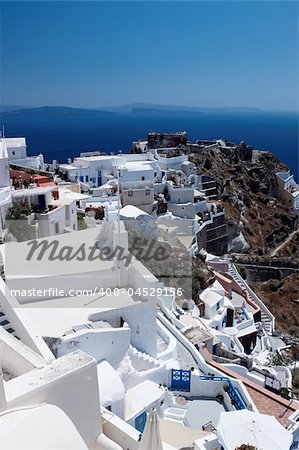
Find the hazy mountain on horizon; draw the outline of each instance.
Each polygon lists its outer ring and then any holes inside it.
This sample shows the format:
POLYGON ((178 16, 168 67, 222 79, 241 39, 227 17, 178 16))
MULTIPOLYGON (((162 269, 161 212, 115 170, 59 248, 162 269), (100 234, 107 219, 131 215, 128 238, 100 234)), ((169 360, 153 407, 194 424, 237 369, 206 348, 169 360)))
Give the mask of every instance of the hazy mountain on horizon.
POLYGON ((238 110, 257 111, 262 111, 258 108, 243 106, 245 107, 206 107, 202 106, 198 107, 179 105, 160 104, 148 103, 138 102, 134 103, 125 104, 113 107, 98 108, 118 112, 136 112, 136 110, 142 110, 145 112, 146 110, 153 111, 185 112, 189 112, 200 113, 206 111, 234 111, 238 110))
POLYGON ((195 107, 179 105, 169 105, 145 103, 131 103, 117 106, 87 108, 83 107, 55 106, 44 106, 36 107, 12 105, 0 105, 0 112, 5 115, 44 115, 67 116, 96 116, 100 114, 123 113, 132 113, 136 114, 141 113, 154 113, 158 112, 171 113, 199 113, 216 111, 223 112, 249 111, 256 112, 262 111, 261 109, 252 107, 195 107))
POLYGON ((113 111, 108 111, 100 109, 75 108, 71 107, 61 106, 43 106, 41 107, 33 107, 25 108, 14 110, 10 110, 2 112, 2 115, 7 116, 23 116, 21 115, 30 116, 44 116, 67 117, 94 117, 114 114, 113 111))

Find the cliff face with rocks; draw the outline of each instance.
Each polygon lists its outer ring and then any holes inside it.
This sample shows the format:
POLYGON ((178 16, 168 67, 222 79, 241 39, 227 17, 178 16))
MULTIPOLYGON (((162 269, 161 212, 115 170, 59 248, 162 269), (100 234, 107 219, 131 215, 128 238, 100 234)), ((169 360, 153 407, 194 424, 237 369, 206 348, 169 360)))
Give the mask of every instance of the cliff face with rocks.
POLYGON ((282 280, 276 279, 271 279, 266 282, 260 283, 251 283, 251 286, 269 308, 274 315, 276 320, 276 326, 277 330, 289 334, 298 344, 299 340, 299 275, 295 273, 282 280))
POLYGON ((278 187, 275 172, 287 170, 287 167, 283 164, 270 152, 261 152, 253 151, 250 155, 250 147, 244 145, 244 148, 229 149, 205 150, 201 153, 191 154, 190 158, 197 166, 199 174, 208 175, 215 178, 218 192, 218 198, 224 209, 228 225, 229 247, 230 252, 247 252, 262 255, 268 254, 281 243, 285 241, 298 225, 298 218, 288 206, 278 197, 278 187))

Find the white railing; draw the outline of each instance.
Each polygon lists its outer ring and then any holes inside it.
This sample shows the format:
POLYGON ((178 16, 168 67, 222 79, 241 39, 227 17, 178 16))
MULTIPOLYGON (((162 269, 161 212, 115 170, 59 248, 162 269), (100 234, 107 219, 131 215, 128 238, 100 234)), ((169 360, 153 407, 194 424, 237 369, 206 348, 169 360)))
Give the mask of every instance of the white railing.
POLYGON ((244 286, 245 289, 253 299, 255 302, 265 314, 271 322, 271 331, 274 331, 275 327, 275 317, 261 300, 249 286, 246 281, 242 278, 237 269, 235 265, 231 262, 230 261, 229 265, 233 272, 234 271, 235 275, 240 281, 244 286))
POLYGON ((10 187, 5 187, 7 188, 0 188, 0 205, 3 206, 7 204, 11 203, 12 200, 11 195, 10 187))
MULTIPOLYGON (((194 359, 199 369, 203 374, 207 374, 212 373, 216 376, 224 377, 223 373, 219 370, 207 363, 202 355, 188 339, 178 330, 175 327, 163 314, 161 311, 157 315, 158 320, 172 333, 183 346, 187 349, 194 359)), ((237 388, 240 394, 245 401, 246 404, 249 405, 255 410, 255 405, 241 380, 233 379, 233 383, 237 388)), ((230 376, 226 378, 231 379, 230 376)))

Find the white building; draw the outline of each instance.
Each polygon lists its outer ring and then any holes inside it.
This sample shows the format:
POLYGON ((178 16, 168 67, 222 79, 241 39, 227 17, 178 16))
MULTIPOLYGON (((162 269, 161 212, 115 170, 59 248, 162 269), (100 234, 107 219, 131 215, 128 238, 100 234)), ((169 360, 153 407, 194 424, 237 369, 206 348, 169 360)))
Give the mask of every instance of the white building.
POLYGON ((299 188, 298 184, 294 181, 294 176, 290 174, 290 171, 286 172, 277 172, 276 175, 277 180, 279 189, 279 193, 282 199, 284 199, 289 206, 293 208, 294 212, 299 216, 299 188))
POLYGON ((155 178, 161 177, 160 170, 152 155, 148 154, 124 154, 115 156, 112 155, 108 156, 99 155, 81 156, 74 159, 73 163, 69 164, 59 164, 59 170, 65 174, 69 180, 75 182, 79 181, 93 187, 98 187, 118 177, 117 170, 119 170, 119 176, 121 183, 124 183, 124 188, 132 186, 132 183, 136 183, 141 182, 141 186, 144 185, 143 181, 152 184, 155 178))
MULTIPOLYGON (((80 351, 76 351, 57 359, 46 360, 27 346, 0 328, 1 375, 0 382, 0 443, 1 449, 16 449, 27 448, 33 450, 51 450, 59 448, 77 450, 120 450, 124 448, 131 450, 137 450, 139 432, 115 416, 110 412, 110 425, 105 427, 106 435, 103 428, 101 415, 109 412, 105 410, 101 411, 100 396, 103 391, 103 386, 99 385, 98 371, 95 360, 87 354, 80 351)), ((171 449, 165 445, 164 450, 171 449)))
POLYGON ((112 178, 114 178, 113 171, 115 166, 119 165, 126 160, 121 156, 81 156, 74 159, 73 163, 69 164, 60 164, 59 167, 60 172, 65 173, 69 181, 76 182, 80 182, 88 185, 91 187, 97 187, 103 185, 112 178))
POLYGON ((5 217, 8 209, 11 204, 10 182, 9 165, 9 161, 8 154, 4 139, 1 139, 0 142, 0 240, 2 240, 2 235, 5 228, 5 217))
POLYGON ((184 162, 188 162, 188 156, 186 155, 175 147, 176 148, 162 148, 151 150, 155 157, 160 167, 163 171, 176 170, 181 170, 184 162))
POLYGON ((6 145, 9 159, 10 163, 12 163, 18 166, 30 168, 40 170, 44 170, 44 159, 41 153, 37 156, 27 156, 27 150, 26 139, 23 137, 19 137, 15 138, 4 138, 6 145))
POLYGON ((0 188, 10 187, 10 182, 9 163, 9 158, 8 153, 7 146, 4 139, 2 137, 0 140, 0 188))
POLYGON ((203 323, 210 328, 217 331, 217 336, 227 350, 232 351, 238 354, 246 355, 255 349, 257 341, 257 330, 252 312, 244 297, 235 291, 225 292, 225 290, 217 279, 213 285, 207 288, 200 293, 200 299, 204 305, 203 312, 200 316, 203 323))
POLYGON ((31 211, 32 211, 28 218, 28 223, 36 228, 36 237, 42 237, 51 236, 77 230, 77 208, 76 203, 78 195, 81 200, 81 195, 68 191, 65 195, 63 189, 59 190, 60 194, 59 198, 54 199, 52 194, 53 190, 57 190, 57 186, 46 186, 27 189, 20 189, 11 191, 12 199, 14 203, 26 203, 31 211))

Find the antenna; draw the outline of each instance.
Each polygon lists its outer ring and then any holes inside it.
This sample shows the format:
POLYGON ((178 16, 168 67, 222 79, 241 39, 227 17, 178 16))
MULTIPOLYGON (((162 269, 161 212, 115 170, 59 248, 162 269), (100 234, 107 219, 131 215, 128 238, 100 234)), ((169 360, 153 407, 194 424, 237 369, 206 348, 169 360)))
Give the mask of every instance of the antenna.
MULTIPOLYGON (((117 214, 118 230, 118 245, 120 249, 120 192, 119 173, 119 167, 117 165, 117 192, 118 210, 117 214)), ((121 286, 121 279, 120 266, 120 262, 118 258, 118 279, 119 289, 121 286)))

